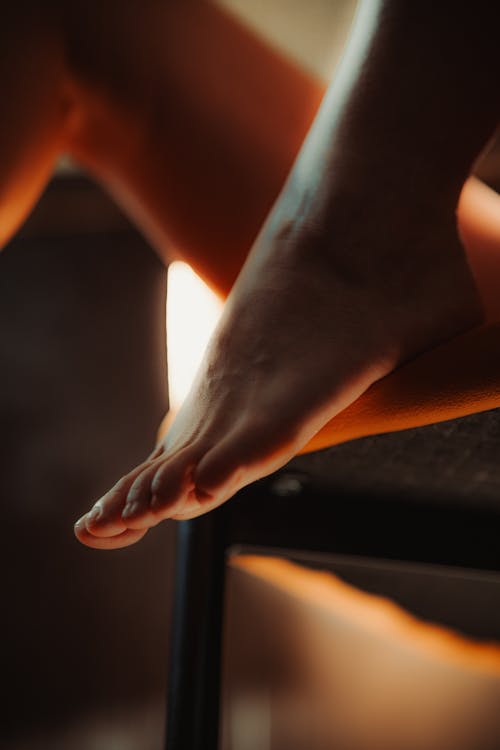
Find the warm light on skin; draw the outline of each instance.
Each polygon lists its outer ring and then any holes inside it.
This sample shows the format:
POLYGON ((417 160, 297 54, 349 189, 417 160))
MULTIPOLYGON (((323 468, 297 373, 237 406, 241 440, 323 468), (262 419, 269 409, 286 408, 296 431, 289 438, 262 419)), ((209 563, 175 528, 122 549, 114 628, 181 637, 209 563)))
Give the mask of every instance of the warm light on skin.
POLYGON ((169 400, 171 412, 177 411, 187 395, 194 377, 202 358, 209 339, 219 319, 223 306, 221 301, 191 268, 187 263, 176 261, 169 266, 168 275, 167 308, 167 339, 169 400))

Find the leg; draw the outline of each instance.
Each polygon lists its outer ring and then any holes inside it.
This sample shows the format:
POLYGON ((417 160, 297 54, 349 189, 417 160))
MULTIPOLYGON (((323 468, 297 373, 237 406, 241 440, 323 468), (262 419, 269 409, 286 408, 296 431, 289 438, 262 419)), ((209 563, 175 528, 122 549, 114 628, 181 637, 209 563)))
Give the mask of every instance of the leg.
POLYGON ((47 12, 40 18, 35 6, 27 15, 15 2, 4 14, 0 31, 1 56, 0 63, 0 80, 3 103, 0 135, 0 246, 5 244, 21 223, 38 197, 51 175, 57 156, 64 150, 71 114, 71 102, 66 87, 61 40, 58 36, 47 12))
POLYGON ((70 152, 108 188, 135 219, 163 257, 182 256, 223 298, 229 293, 256 236, 284 182, 324 94, 325 86, 280 56, 236 22, 209 3, 146 3, 130 19, 119 6, 120 24, 96 8, 92 18, 91 41, 86 40, 78 14, 68 45, 78 66, 73 77, 80 104, 79 119, 70 144, 70 152), (106 39, 107 57, 95 56, 94 25, 106 39), (116 65, 126 86, 119 88, 115 76, 116 65))
POLYGON ((476 179, 472 178, 467 181, 461 195, 457 213, 460 232, 476 282, 480 292, 487 322, 500 321, 500 195, 476 179))
MULTIPOLYGON (((364 48, 378 83, 364 92, 361 76, 347 98, 348 107, 335 115, 335 97, 329 98, 283 195, 261 236, 232 296, 232 306, 211 348, 207 373, 201 377, 173 430, 154 457, 128 477, 80 528, 80 537, 87 542, 88 532, 104 536, 123 533, 126 526, 140 530, 168 516, 194 515, 217 505, 241 486, 281 465, 337 413, 374 381, 409 356, 450 336, 478 320, 477 301, 458 239, 453 214, 462 184, 472 161, 496 122, 497 106, 484 105, 485 91, 474 94, 486 66, 484 56, 471 72, 458 69, 444 71, 446 110, 450 122, 443 125, 446 134, 459 115, 468 116, 455 98, 456 77, 465 78, 479 114, 464 143, 455 135, 444 141, 434 135, 435 115, 411 110, 418 123, 409 122, 404 90, 397 92, 405 104, 393 120, 380 122, 367 133, 366 122, 387 98, 387 79, 400 88, 402 81, 390 79, 395 66, 407 53, 399 41, 413 21, 386 3, 384 21, 364 48), (311 212, 311 201, 302 194, 301 181, 318 171, 316 160, 331 162, 334 186, 315 185, 312 218, 303 224, 312 234, 294 229, 293 216, 311 212), (377 205, 377 178, 371 187, 367 223, 360 233, 355 217, 368 182, 378 175, 387 182, 383 198, 393 210, 390 229, 384 230, 384 205, 377 205), (291 351, 310 362, 323 360, 306 378, 296 372, 295 357, 287 364, 291 351), (438 169, 423 170, 421 152, 412 156, 411 134, 416 135, 421 151, 440 163, 438 169), (386 126, 391 126, 406 167, 401 175, 400 160, 387 151, 386 126), (328 346, 315 325, 312 348, 302 343, 313 333, 305 323, 313 309, 321 328, 326 325, 328 346), (232 398, 216 393, 206 374, 219 371, 220 379, 232 398), (360 311, 368 303, 368 317, 380 319, 380 330, 365 337, 370 324, 360 311), (242 370, 252 372, 251 396, 236 382, 242 370), (331 379, 323 395, 309 392, 329 372, 331 379), (380 232, 392 232, 388 250, 380 244, 380 232), (274 337, 274 321, 282 321, 287 334, 274 337), (452 278, 456 295, 443 298, 452 278), (422 236, 421 212, 428 216, 428 227, 422 236), (119 514, 128 495, 129 504, 123 521, 119 514), (326 298, 321 292, 326 276, 330 279, 326 298), (437 269, 434 263, 437 247, 442 254, 437 269), (256 340, 256 351, 248 353, 248 343, 256 340), (405 260, 400 247, 408 248, 410 261, 405 260), (323 145, 333 137, 333 146, 327 151, 323 145), (282 247, 270 262, 276 244, 282 247), (237 414, 237 425, 226 419, 237 414), (264 368, 254 368, 260 356, 264 368), (328 235, 334 247, 324 245, 328 235), (318 216, 317 205, 327 213, 318 216), (344 251, 355 246, 356 254, 344 251), (318 394, 323 405, 313 401, 318 394)), ((424 94, 440 61, 437 48, 424 77, 410 58, 405 87, 424 94)), ((458 39, 446 37, 452 56, 457 54, 458 39)), ((433 44, 439 46, 441 29, 434 29, 433 44)), ((340 90, 352 71, 345 67, 340 90)), ((169 131, 167 140, 171 146, 177 133, 169 131)), ((439 96, 431 104, 443 104, 439 96)))

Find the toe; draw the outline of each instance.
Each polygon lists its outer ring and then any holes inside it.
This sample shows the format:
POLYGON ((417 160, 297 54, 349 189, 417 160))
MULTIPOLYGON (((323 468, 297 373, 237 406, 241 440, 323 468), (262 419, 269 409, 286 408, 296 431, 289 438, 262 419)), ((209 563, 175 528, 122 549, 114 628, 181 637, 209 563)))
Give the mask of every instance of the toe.
POLYGON ((190 520, 209 512, 219 506, 227 499, 220 495, 215 496, 204 494, 196 490, 189 494, 187 501, 177 510, 173 511, 171 518, 176 521, 190 520))
POLYGON ((120 533, 113 536, 105 537, 99 537, 89 532, 84 522, 83 518, 74 525, 74 532, 76 537, 82 544, 95 549, 111 550, 131 545, 140 540, 146 534, 147 529, 139 531, 126 529, 120 533))
MULTIPOLYGON (((238 490, 241 485, 240 481, 244 466, 248 467, 249 459, 245 447, 237 432, 223 439, 201 459, 194 473, 194 478, 196 485, 200 492, 204 492, 208 495, 215 496, 238 490)), ((245 435, 244 442, 248 439, 245 435)))
POLYGON ((151 485, 152 496, 151 510, 157 518, 163 519, 169 517, 183 508, 194 488, 192 477, 197 458, 200 453, 200 449, 190 447, 161 462, 154 475, 151 485))
POLYGON ((272 429, 268 421, 254 418, 239 424, 205 455, 198 464, 194 473, 194 480, 199 491, 204 491, 209 495, 224 497, 221 502, 230 497, 243 487, 261 477, 271 473, 289 460, 295 454, 295 445, 292 437, 285 438, 286 433, 283 429, 284 419, 279 429, 272 429))
POLYGON ((149 527, 156 524, 158 520, 150 506, 152 495, 152 481, 158 470, 158 464, 163 462, 156 461, 144 469, 135 479, 128 491, 126 498, 126 502, 121 515, 123 521, 128 528, 133 529, 141 529, 149 527))
POLYGON ((122 533, 128 527, 121 516, 130 489, 137 477, 153 462, 152 457, 118 481, 116 485, 97 501, 89 513, 79 519, 84 522, 88 532, 98 537, 110 537, 122 533))

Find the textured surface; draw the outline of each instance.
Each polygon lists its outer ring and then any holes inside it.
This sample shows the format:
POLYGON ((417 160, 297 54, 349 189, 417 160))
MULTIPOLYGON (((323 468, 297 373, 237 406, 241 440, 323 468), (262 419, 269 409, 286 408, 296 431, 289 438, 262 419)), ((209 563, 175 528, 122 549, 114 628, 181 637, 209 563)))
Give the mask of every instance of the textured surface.
POLYGON ((333 493, 340 488, 355 493, 386 495, 407 502, 431 501, 445 505, 456 505, 500 511, 500 410, 496 409, 435 425, 351 441, 339 446, 296 458, 288 465, 287 470, 303 472, 309 477, 312 485, 322 489, 329 488, 333 493))

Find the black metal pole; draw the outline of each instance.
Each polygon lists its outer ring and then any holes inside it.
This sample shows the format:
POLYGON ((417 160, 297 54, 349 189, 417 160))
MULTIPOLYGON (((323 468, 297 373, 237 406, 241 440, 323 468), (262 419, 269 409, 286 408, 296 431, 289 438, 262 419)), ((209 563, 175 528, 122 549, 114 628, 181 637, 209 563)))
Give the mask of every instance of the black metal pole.
POLYGON ((166 750, 217 750, 219 737, 219 720, 225 557, 222 529, 222 516, 219 510, 196 519, 178 523, 177 544, 176 577, 173 614, 168 692, 166 750))

